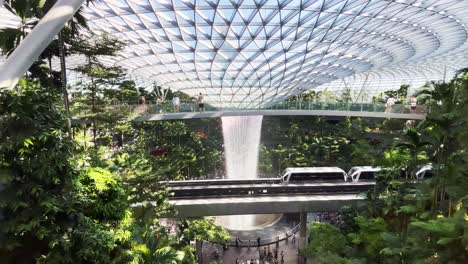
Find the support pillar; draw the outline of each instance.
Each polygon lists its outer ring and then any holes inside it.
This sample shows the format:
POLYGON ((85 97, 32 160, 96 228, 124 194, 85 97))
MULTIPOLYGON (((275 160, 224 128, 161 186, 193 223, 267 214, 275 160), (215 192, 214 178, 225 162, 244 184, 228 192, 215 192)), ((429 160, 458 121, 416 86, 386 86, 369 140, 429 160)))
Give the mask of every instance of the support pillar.
MULTIPOLYGON (((307 244, 307 212, 301 212, 300 215, 300 219, 299 238, 299 242, 298 246, 299 251, 303 249, 304 249, 307 244)), ((307 261, 308 260, 304 257, 300 257, 299 255, 298 259, 298 263, 301 264, 305 264, 307 261)))
POLYGON ((27 71, 34 62, 75 13, 81 6, 84 0, 58 0, 55 4, 39 22, 14 51, 4 62, 0 67, 0 89, 5 88, 10 89, 14 87, 18 81, 27 71))

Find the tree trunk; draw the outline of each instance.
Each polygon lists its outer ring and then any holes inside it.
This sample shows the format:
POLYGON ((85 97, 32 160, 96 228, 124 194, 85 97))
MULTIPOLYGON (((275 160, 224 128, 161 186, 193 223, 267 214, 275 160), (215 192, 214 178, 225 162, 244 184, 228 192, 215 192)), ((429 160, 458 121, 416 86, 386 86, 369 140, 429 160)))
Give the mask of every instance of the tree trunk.
POLYGON ((62 31, 58 34, 59 46, 59 52, 61 71, 62 90, 63 96, 64 104, 67 116, 66 124, 67 126, 68 135, 70 140, 73 138, 73 135, 71 127, 71 120, 69 103, 67 89, 66 63, 65 58, 65 48, 62 31))
POLYGON ((92 107, 91 109, 93 120, 92 124, 93 138, 94 147, 96 148, 97 147, 96 136, 97 131, 96 125, 97 127, 96 120, 96 116, 95 118, 96 110, 95 102, 96 100, 96 90, 93 79, 92 82, 92 97, 91 99, 92 103, 92 107))
POLYGON ((196 250, 197 260, 199 264, 203 264, 203 254, 202 249, 203 245, 203 241, 197 240, 195 240, 196 250))
MULTIPOLYGON (((49 69, 51 76, 53 71, 52 66, 52 57, 48 57, 47 59, 48 61, 49 69)), ((60 50, 59 51, 60 53, 60 50)))

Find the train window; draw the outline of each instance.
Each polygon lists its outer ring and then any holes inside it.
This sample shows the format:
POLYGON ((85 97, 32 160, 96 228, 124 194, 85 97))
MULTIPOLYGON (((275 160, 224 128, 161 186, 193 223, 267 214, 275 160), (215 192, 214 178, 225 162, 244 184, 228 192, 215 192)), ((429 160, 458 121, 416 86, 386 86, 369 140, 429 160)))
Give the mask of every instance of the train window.
POLYGON ((289 180, 290 182, 295 181, 303 181, 312 180, 310 179, 314 176, 308 173, 292 173, 289 180))
POLYGON ((292 173, 290 177, 289 182, 302 182, 306 181, 323 180, 337 179, 342 180, 344 177, 343 173, 331 172, 327 172, 323 173, 292 173))
POLYGON ((424 179, 428 179, 433 177, 433 174, 431 170, 427 170, 424 174, 424 179))
POLYGON ((374 172, 363 171, 360 173, 359 180, 366 180, 375 179, 375 177, 374 172))

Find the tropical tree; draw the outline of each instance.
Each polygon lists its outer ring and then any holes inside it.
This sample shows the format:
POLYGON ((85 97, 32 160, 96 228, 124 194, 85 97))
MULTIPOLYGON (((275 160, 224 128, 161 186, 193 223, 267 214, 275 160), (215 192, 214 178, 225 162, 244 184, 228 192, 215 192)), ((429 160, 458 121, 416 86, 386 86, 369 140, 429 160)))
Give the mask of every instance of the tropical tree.
POLYGON ((86 98, 84 102, 85 107, 91 107, 91 114, 93 139, 93 143, 97 146, 96 138, 97 136, 97 120, 102 109, 98 109, 98 105, 101 101, 100 98, 104 93, 104 91, 114 86, 120 85, 124 76, 124 71, 121 67, 115 66, 108 66, 99 61, 99 56, 113 56, 123 47, 123 43, 105 34, 91 38, 80 38, 74 41, 72 52, 84 55, 86 58, 86 63, 75 68, 74 70, 82 74, 87 78, 80 83, 79 86, 86 98))
POLYGON ((425 141, 423 137, 420 132, 413 128, 410 128, 405 130, 401 138, 397 138, 395 148, 398 149, 406 150, 411 158, 406 164, 407 168, 401 168, 404 170, 406 179, 414 180, 416 173, 417 168, 418 170, 418 165, 424 164, 428 162, 428 158, 427 151, 431 145, 431 142, 425 141))
POLYGON ((0 95, 1 130, 0 135, 0 181, 2 185, 0 196, 0 207, 2 214, 2 224, 0 228, 0 258, 7 263, 15 262, 26 263, 40 262, 45 263, 72 263, 89 262, 108 263, 113 257, 117 258, 126 251, 125 240, 120 239, 117 233, 121 232, 121 221, 125 218, 128 207, 127 196, 120 181, 107 171, 99 168, 82 168, 74 155, 77 150, 73 142, 67 138, 64 123, 65 116, 60 101, 60 95, 54 90, 42 86, 36 82, 30 82, 23 79, 13 91, 3 91, 0 95))
POLYGON ((185 243, 189 243, 191 241, 195 241, 196 247, 196 251, 198 263, 203 263, 203 255, 202 253, 203 241, 207 241, 224 245, 231 239, 229 233, 222 227, 214 224, 214 218, 201 218, 203 219, 186 220, 181 224, 182 228, 182 233, 183 237, 182 239, 185 243))
MULTIPOLYGON (((70 105, 67 88, 66 56, 71 55, 66 49, 71 40, 78 36, 80 30, 88 28, 87 23, 82 13, 81 7, 67 23, 62 31, 58 34, 58 38, 53 40, 34 63, 30 66, 28 77, 36 79, 40 81, 42 85, 61 89, 63 96, 62 96, 68 119, 66 121, 69 137, 72 137, 70 105), (60 58, 60 73, 52 69, 52 59, 55 55, 60 58), (44 60, 48 60, 48 69, 45 65, 44 60)), ((0 29, 0 54, 8 55, 14 51, 14 50, 56 2, 56 0, 7 0, 3 2, 3 6, 19 18, 20 24, 18 28, 6 28, 0 29)), ((88 3, 93 0, 87 0, 88 3)))
POLYGON ((173 247, 175 241, 171 240, 168 236, 164 227, 156 225, 151 226, 147 224, 143 227, 135 226, 133 229, 133 240, 136 245, 133 246, 135 257, 132 263, 158 263, 177 264, 182 263, 185 258, 186 260, 186 252, 182 250, 178 250, 173 247))

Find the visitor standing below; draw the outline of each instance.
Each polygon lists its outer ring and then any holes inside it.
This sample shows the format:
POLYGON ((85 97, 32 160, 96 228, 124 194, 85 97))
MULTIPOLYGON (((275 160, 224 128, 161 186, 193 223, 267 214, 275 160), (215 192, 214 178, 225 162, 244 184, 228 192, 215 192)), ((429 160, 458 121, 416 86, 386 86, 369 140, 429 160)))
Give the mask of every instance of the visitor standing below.
POLYGON ((260 247, 261 243, 261 239, 259 236, 257 239, 257 246, 260 247))
POLYGON ((199 109, 200 112, 204 112, 205 110, 204 101, 204 97, 202 93, 199 93, 198 99, 199 109))
POLYGON ((144 96, 141 96, 139 99, 139 104, 146 104, 146 100, 144 96))
POLYGON ((172 101, 174 108, 174 112, 179 112, 180 110, 180 100, 178 96, 174 96, 172 100, 172 101))
POLYGON ((195 108, 197 101, 197 100, 194 96, 193 98, 192 96, 190 105, 191 111, 191 112, 195 112, 196 111, 195 109, 197 108, 195 108))
POLYGON ((160 96, 157 96, 155 100, 155 109, 156 113, 162 113, 162 100, 160 96))
POLYGON ((387 100, 386 104, 386 108, 385 113, 390 113, 392 112, 392 108, 396 101, 396 99, 392 96, 390 96, 387 100))
POLYGON ((147 109, 146 100, 144 96, 141 96, 138 101, 139 103, 139 104, 135 109, 135 113, 140 115, 146 113, 147 109))
POLYGON ((417 98, 415 96, 411 96, 410 98, 410 102, 411 112, 415 113, 414 112, 416 111, 417 105, 417 98))

